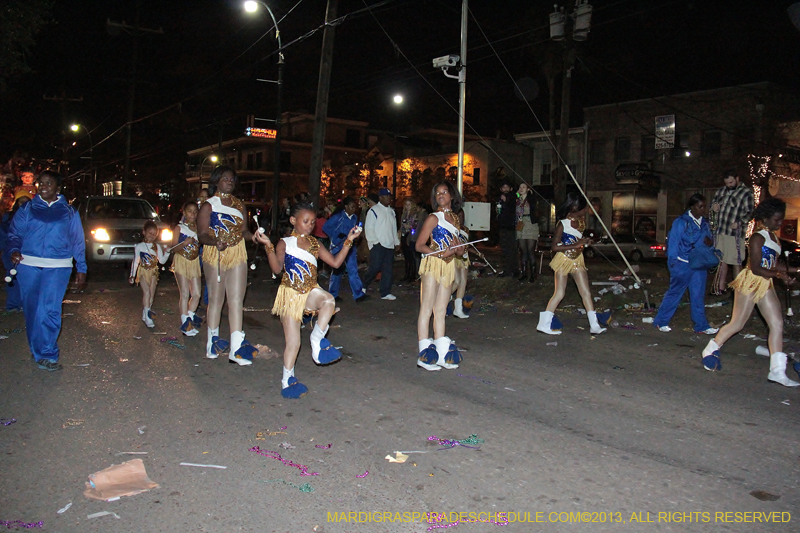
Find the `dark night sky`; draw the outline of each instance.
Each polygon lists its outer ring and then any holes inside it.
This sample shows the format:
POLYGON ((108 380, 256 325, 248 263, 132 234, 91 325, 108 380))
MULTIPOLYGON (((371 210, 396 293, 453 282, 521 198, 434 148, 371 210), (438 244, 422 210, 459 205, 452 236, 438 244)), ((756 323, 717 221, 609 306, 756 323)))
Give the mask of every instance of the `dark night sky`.
MULTIPOLYGON (((704 0, 595 0, 590 39, 581 45, 579 67, 574 75, 573 123, 579 125, 581 106, 768 80, 800 91, 800 32, 793 27, 785 11, 792 1, 704 0)), ((164 29, 164 35, 145 35, 140 41, 135 118, 151 116, 135 125, 133 154, 139 167, 171 160, 180 169, 186 148, 218 141, 220 119, 237 131, 243 124, 229 119, 249 113, 268 117, 274 115, 275 86, 256 82, 255 78, 276 78, 273 36, 255 43, 268 26, 267 17, 244 14, 239 0, 140 0, 141 26, 164 29)), ((121 131, 106 139, 126 122, 132 38, 124 34, 112 36, 106 32, 106 20, 136 22, 137 1, 57 0, 52 23, 40 34, 28 62, 35 71, 13 82, 2 98, 4 127, 0 142, 0 157, 8 157, 17 148, 39 157, 53 155, 53 144, 60 144, 65 124, 76 121, 91 127, 96 159, 107 163, 120 160, 125 140, 121 131), (56 103, 41 96, 83 97, 83 102, 56 103)), ((457 116, 446 102, 457 108, 458 84, 431 67, 431 58, 459 51, 460 2, 456 0, 393 0, 364 13, 365 1, 340 0, 338 16, 351 14, 337 27, 329 108, 329 116, 366 120, 376 127, 405 129, 412 126, 456 124, 457 116), (405 94, 406 105, 397 111, 389 99, 397 91, 405 94)), ((553 1, 472 0, 469 35, 467 120, 483 135, 510 134, 540 129, 526 104, 514 96, 513 79, 532 77, 541 89, 531 105, 546 127, 548 96, 540 65, 541 50, 548 39, 547 18, 553 1)), ((322 30, 286 48, 284 111, 314 111, 322 30)), ((284 46, 320 26, 325 14, 325 0, 273 0, 269 2, 279 19, 284 46)))

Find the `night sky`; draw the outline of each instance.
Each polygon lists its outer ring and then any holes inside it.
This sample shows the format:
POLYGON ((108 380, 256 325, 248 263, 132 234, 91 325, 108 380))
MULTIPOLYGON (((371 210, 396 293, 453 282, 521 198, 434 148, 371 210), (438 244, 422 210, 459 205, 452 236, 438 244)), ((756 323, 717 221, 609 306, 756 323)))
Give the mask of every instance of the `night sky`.
MULTIPOLYGON (((122 159, 133 38, 125 33, 109 35, 105 20, 135 24, 138 9, 141 27, 163 30, 163 35, 145 34, 139 40, 136 97, 133 155, 135 168, 173 174, 182 170, 186 150, 241 131, 241 115, 275 116, 275 85, 256 82, 256 78, 276 79, 276 44, 272 34, 258 40, 271 25, 265 13, 246 14, 239 1, 57 0, 51 18, 27 58, 33 72, 11 81, 2 97, 4 129, 0 141, 0 157, 7 159, 17 149, 37 158, 57 155, 67 125, 76 121, 90 128, 101 173, 110 172, 122 159), (81 102, 44 100, 43 96, 76 99, 81 102)), ((594 12, 589 40, 580 44, 578 66, 573 78, 573 125, 580 125, 582 106, 768 80, 800 91, 800 33, 791 23, 785 10, 793 1, 647 0, 593 0, 594 12)), ((348 16, 337 26, 328 116, 369 121, 373 127, 404 131, 415 127, 455 125, 459 85, 431 67, 431 58, 459 51, 460 2, 456 0, 390 0, 386 2, 340 0, 338 17, 348 16), (399 110, 390 101, 396 91, 405 94, 405 104, 399 110)), ((541 129, 526 103, 514 95, 514 81, 530 77, 540 89, 529 105, 547 128, 548 91, 541 66, 549 35, 548 17, 553 1, 472 0, 469 33, 467 121, 483 136, 508 138, 513 134, 541 129)), ((286 48, 284 111, 314 111, 326 3, 322 0, 270 0, 286 48)))

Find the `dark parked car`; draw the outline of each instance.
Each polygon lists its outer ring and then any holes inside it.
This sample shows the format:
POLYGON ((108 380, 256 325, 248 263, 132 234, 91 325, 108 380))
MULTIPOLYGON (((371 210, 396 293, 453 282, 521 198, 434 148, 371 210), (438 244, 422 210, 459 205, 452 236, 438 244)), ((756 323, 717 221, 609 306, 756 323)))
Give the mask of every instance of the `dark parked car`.
POLYGON ((87 261, 115 262, 133 260, 135 244, 142 241, 142 229, 145 221, 152 220, 158 225, 159 233, 158 243, 169 245, 172 240, 172 231, 163 223, 150 203, 140 198, 116 196, 94 196, 72 202, 79 215, 85 232, 87 261))
MULTIPOLYGON (((666 258, 666 245, 648 237, 628 234, 614 235, 614 239, 622 252, 630 261, 639 261, 643 259, 657 259, 666 258)), ((608 236, 603 236, 591 246, 584 250, 584 257, 591 258, 601 254, 607 256, 617 256, 619 255, 611 240, 608 236)))

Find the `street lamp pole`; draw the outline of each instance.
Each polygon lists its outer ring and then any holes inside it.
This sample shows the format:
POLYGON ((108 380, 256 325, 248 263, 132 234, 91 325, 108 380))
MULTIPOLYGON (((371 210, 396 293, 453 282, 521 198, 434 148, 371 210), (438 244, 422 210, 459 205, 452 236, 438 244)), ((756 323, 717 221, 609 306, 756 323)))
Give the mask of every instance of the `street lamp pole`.
POLYGON ((198 173, 199 175, 199 179, 200 189, 202 192, 203 186, 203 176, 202 172, 203 166, 206 161, 210 159, 214 164, 218 161, 218 157, 217 156, 212 154, 213 155, 206 156, 201 163, 198 173))
POLYGON ((273 21, 278 48, 278 68, 276 114, 275 125, 276 133, 274 147, 274 170, 271 226, 273 234, 277 232, 278 209, 280 186, 281 156, 282 105, 283 87, 283 77, 284 59, 282 42, 280 32, 277 21, 272 11, 267 4, 261 1, 249 0, 244 4, 246 11, 251 13, 257 11, 259 3, 265 8, 273 21))
POLYGON ((82 128, 86 133, 88 137, 90 144, 90 156, 89 167, 92 174, 92 194, 96 196, 96 170, 93 166, 93 143, 90 130, 84 126, 76 123, 71 125, 70 128, 73 132, 78 132, 82 128))

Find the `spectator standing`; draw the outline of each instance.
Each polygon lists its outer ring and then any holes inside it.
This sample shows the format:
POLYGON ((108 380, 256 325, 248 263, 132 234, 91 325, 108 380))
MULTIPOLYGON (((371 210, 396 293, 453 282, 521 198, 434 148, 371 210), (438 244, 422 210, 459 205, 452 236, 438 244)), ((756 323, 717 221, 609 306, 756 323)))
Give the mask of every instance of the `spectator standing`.
POLYGON ((391 294, 393 261, 395 251, 399 250, 400 243, 398 235, 396 213, 390 204, 391 200, 391 191, 387 188, 381 188, 378 193, 379 201, 368 212, 364 224, 364 232, 370 251, 370 266, 363 283, 364 289, 368 288, 379 272, 381 273, 380 288, 381 300, 396 300, 395 296, 391 294))
MULTIPOLYGON (((23 205, 31 200, 31 196, 29 192, 25 190, 18 190, 15 195, 14 203, 10 211, 2 215, 0 222, 0 253, 2 256, 2 261, 6 274, 14 267, 11 258, 10 250, 8 248, 8 234, 13 218, 16 213, 23 205)), ((6 283, 6 311, 18 312, 22 311, 22 302, 19 282, 12 277, 11 281, 6 283)))
POLYGON ((518 280, 523 282, 527 276, 528 282, 534 282, 535 278, 536 250, 539 233, 538 219, 536 215, 536 202, 526 183, 521 183, 518 190, 516 204, 516 238, 522 253, 522 272, 518 280))
POLYGON ((400 233, 401 243, 401 248, 403 253, 405 266, 405 276, 400 280, 403 282, 410 282, 415 280, 417 276, 417 270, 415 254, 413 249, 416 241, 415 236, 417 229, 418 218, 417 207, 412 198, 407 198, 404 202, 404 207, 401 219, 400 233))
POLYGON ((504 270, 498 274, 498 277, 510 276, 515 277, 519 274, 518 258, 516 236, 516 198, 513 192, 513 188, 510 182, 504 181, 500 189, 501 193, 497 203, 497 222, 499 233, 499 241, 504 259, 504 270))
POLYGON ((754 206, 754 194, 746 185, 742 183, 736 169, 728 169, 723 174, 724 186, 717 191, 712 200, 711 208, 716 217, 715 230, 716 247, 722 251, 723 255, 713 293, 718 295, 724 293, 727 287, 728 266, 732 266, 734 279, 740 273, 742 262, 745 256, 745 234, 754 206))

